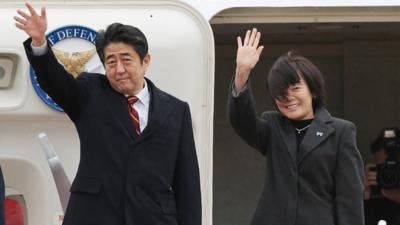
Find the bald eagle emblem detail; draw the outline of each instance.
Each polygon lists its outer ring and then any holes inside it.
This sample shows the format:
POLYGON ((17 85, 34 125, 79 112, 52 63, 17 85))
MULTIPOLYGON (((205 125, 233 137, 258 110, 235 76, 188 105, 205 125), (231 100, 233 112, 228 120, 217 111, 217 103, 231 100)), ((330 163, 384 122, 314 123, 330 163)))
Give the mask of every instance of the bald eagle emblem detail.
POLYGON ((66 70, 76 78, 82 71, 81 71, 84 66, 93 56, 96 52, 95 48, 92 49, 87 51, 75 52, 70 53, 56 49, 53 46, 52 50, 57 59, 63 64, 66 70))

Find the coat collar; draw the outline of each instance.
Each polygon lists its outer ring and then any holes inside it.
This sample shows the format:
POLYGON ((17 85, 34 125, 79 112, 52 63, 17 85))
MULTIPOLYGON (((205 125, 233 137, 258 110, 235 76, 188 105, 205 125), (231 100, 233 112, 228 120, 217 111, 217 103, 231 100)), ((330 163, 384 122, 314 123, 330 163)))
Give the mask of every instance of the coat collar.
POLYGON ((169 99, 167 94, 156 87, 149 79, 145 78, 148 85, 149 85, 150 97, 150 105, 149 110, 148 123, 146 127, 138 138, 137 143, 139 143, 147 138, 161 127, 166 120, 173 111, 173 107, 172 104, 169 104, 169 99))
POLYGON ((294 164, 299 165, 308 154, 309 154, 321 143, 335 131, 333 127, 328 124, 334 120, 330 114, 324 107, 320 107, 315 110, 315 116, 302 141, 299 146, 299 151, 297 148, 295 129, 290 120, 284 117, 282 126, 283 128, 282 130, 286 146, 294 164))
POLYGON ((323 107, 319 107, 315 113, 315 117, 313 121, 307 131, 301 143, 300 143, 298 155, 297 160, 297 164, 300 164, 304 158, 314 150, 321 143, 332 134, 336 130, 328 124, 334 121, 329 112, 323 107))
POLYGON ((128 111, 126 97, 122 94, 114 90, 111 86, 108 80, 105 78, 103 83, 103 87, 106 93, 107 103, 114 115, 117 121, 125 130, 135 143, 139 143, 144 140, 148 137, 162 125, 168 117, 172 111, 172 107, 171 104, 168 104, 169 100, 167 94, 156 87, 149 79, 145 78, 149 89, 150 95, 150 102, 148 118, 148 123, 146 127, 141 134, 137 136, 134 131, 135 130, 128 111))

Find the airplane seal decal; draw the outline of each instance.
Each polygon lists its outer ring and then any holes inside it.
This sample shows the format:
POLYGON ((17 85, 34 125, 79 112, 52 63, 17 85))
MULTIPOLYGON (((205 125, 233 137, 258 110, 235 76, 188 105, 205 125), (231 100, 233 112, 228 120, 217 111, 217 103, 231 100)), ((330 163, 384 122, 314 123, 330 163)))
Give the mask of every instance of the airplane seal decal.
MULTIPOLYGON (((104 69, 97 55, 96 56, 95 40, 97 35, 96 31, 90 28, 78 25, 68 25, 55 29, 46 35, 53 52, 56 57, 66 70, 76 78, 81 72, 93 72, 104 73, 104 69)), ((46 92, 42 90, 37 80, 36 74, 32 67, 30 67, 30 75, 33 87, 38 95, 47 105, 56 110, 63 112, 62 108, 48 96, 46 92)))

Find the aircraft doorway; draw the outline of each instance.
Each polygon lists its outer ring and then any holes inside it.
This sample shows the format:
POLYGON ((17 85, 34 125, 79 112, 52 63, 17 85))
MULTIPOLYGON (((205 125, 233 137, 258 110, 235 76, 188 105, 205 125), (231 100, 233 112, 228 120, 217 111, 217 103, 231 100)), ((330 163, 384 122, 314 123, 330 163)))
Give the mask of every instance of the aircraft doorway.
POLYGON ((227 119, 227 100, 229 84, 235 71, 235 61, 237 45, 236 36, 243 36, 246 30, 255 27, 262 33, 262 43, 265 47, 260 59, 251 76, 251 83, 259 116, 262 111, 272 109, 266 86, 266 79, 270 66, 278 56, 292 49, 296 50, 312 60, 319 68, 325 77, 327 89, 327 109, 335 116, 352 121, 356 124, 358 146, 365 162, 372 160, 369 145, 383 127, 400 126, 400 88, 400 17, 395 15, 399 8, 388 7, 364 8, 360 7, 326 8, 306 8, 239 8, 223 11, 212 18, 211 23, 215 39, 215 80, 213 188, 213 225, 246 225, 250 223, 260 195, 265 176, 265 161, 261 154, 247 146, 234 132, 227 119))

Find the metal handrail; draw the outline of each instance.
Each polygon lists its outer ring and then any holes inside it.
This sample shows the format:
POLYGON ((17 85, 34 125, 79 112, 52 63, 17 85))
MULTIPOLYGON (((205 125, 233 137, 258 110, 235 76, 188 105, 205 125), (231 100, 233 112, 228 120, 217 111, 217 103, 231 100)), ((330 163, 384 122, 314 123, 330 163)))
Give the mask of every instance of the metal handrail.
POLYGON ((54 148, 49 139, 45 133, 40 133, 38 136, 41 143, 43 147, 48 163, 54 179, 60 200, 63 211, 65 213, 68 203, 70 195, 70 189, 71 183, 66 174, 63 167, 61 162, 58 157, 54 149, 54 148))

